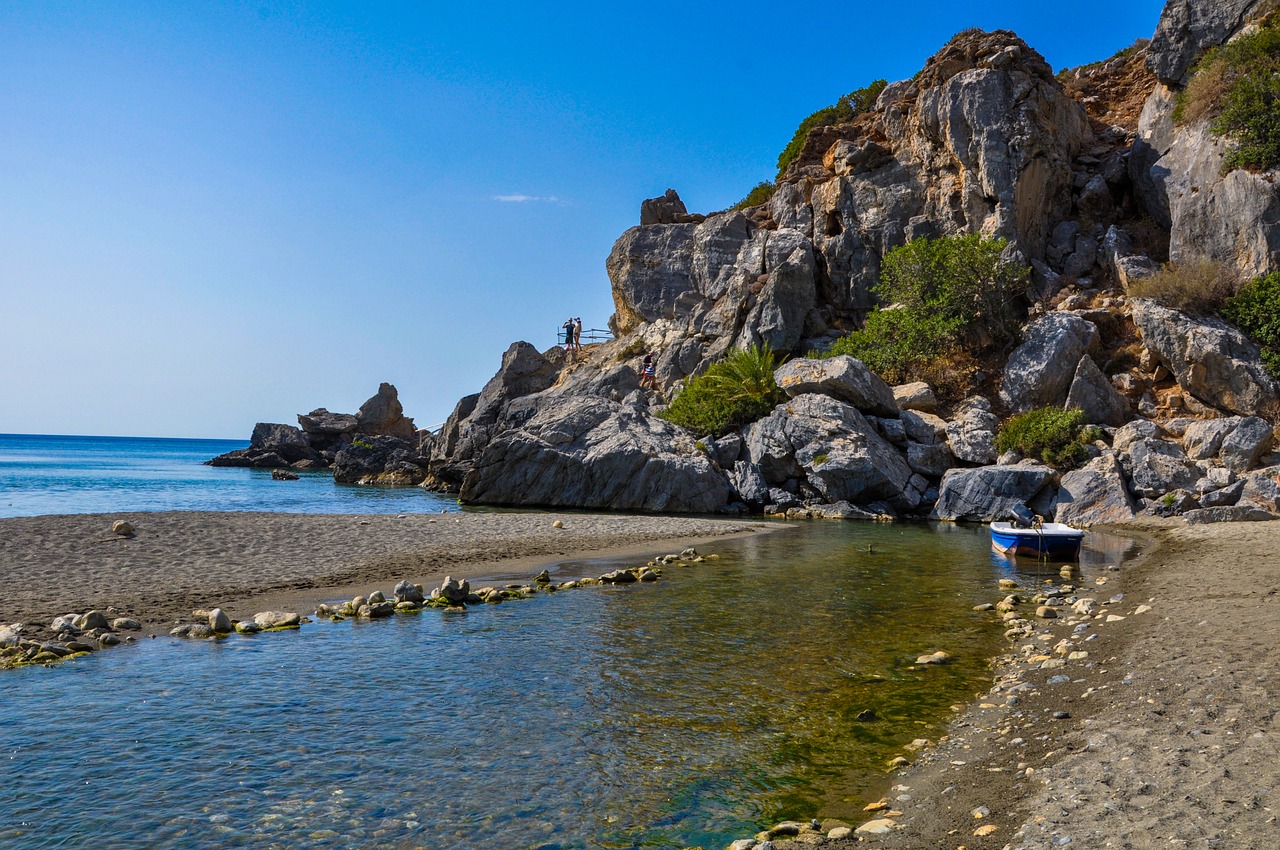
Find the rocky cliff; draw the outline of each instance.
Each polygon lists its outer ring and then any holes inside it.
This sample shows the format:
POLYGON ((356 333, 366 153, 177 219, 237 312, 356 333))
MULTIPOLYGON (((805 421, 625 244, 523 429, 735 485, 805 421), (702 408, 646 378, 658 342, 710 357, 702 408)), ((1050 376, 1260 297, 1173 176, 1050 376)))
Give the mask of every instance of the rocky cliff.
POLYGON ((237 463, 333 464, 340 481, 414 483, 459 492, 463 502, 665 511, 763 510, 827 516, 930 516, 943 519, 991 520, 1017 500, 1062 520, 1083 523, 1123 520, 1137 511, 1187 512, 1218 520, 1278 509, 1271 428, 1278 393, 1256 346, 1232 326, 1128 296, 1128 287, 1169 259, 1211 258, 1251 276, 1272 272, 1280 255, 1280 197, 1272 174, 1223 169, 1225 144, 1204 123, 1174 123, 1174 101, 1199 56, 1250 26, 1262 4, 1243 0, 1170 0, 1154 36, 1106 62, 1055 75, 1041 56, 1011 32, 966 31, 953 38, 913 79, 887 85, 872 108, 845 124, 813 129, 766 204, 706 215, 690 214, 675 191, 642 203, 640 224, 621 235, 606 260, 615 306, 613 341, 588 347, 576 357, 515 342, 482 392, 462 399, 439 434, 412 433, 397 405, 383 401, 351 418, 321 410, 300 418, 302 430, 266 425, 237 463), (855 358, 804 359, 864 320, 887 252, 918 238, 965 234, 1006 239, 1006 257, 1034 270, 1021 305, 1028 317, 1018 344, 984 367, 977 394, 941 405, 928 385, 888 386, 855 358), (789 399, 766 417, 724 437, 689 433, 653 415, 684 383, 733 351, 764 343, 795 357, 776 376, 789 399), (1047 406, 1079 409, 1102 429, 1085 465, 1067 474, 994 451, 994 433, 1009 414, 1047 406), (639 359, 657 350, 657 391, 638 389, 639 359))

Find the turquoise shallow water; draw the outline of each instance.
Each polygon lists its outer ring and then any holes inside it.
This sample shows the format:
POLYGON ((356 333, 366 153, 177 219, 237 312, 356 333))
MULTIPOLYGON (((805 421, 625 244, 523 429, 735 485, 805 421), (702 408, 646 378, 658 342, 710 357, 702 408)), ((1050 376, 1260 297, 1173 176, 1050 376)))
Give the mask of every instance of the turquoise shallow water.
MULTIPOLYGON (((0 801, 0 847, 559 848, 719 847, 785 817, 853 816, 887 784, 882 765, 907 741, 936 734, 952 703, 967 702, 988 683, 987 661, 1000 642, 998 626, 970 607, 997 597, 996 582, 1014 568, 990 555, 985 529, 811 522, 784 532, 709 546, 724 557, 690 568, 670 568, 658 584, 580 589, 451 614, 433 610, 388 621, 308 624, 301 631, 195 643, 162 638, 44 668, 8 671, 0 689, 0 756, 10 780, 0 801), (914 657, 939 648, 957 656, 948 667, 913 668, 914 657), (865 708, 882 718, 871 724, 854 719, 865 708)), ((556 568, 557 578, 600 573, 612 564, 569 562, 556 568)), ((1089 556, 1115 560, 1116 550, 1089 556)))
POLYGON ((302 473, 298 481, 274 482, 269 470, 206 467, 202 461, 248 444, 244 441, 0 434, 0 517, 80 513, 110 513, 169 510, 266 511, 305 513, 397 513, 457 510, 456 500, 416 488, 373 488, 335 485, 328 472, 302 473))

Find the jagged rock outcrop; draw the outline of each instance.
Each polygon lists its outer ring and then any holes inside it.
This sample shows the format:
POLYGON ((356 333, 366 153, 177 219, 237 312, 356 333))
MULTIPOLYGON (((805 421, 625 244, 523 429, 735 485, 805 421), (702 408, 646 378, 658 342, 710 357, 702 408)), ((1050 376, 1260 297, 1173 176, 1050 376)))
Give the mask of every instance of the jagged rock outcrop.
POLYGON ((1144 343, 1158 361, 1171 371, 1182 388, 1210 406, 1242 415, 1249 415, 1276 403, 1278 388, 1262 362, 1258 347, 1239 331, 1214 317, 1194 317, 1158 304, 1148 299, 1133 299, 1130 303, 1134 322, 1142 333, 1144 343))
POLYGON ((648 511, 713 513, 728 504, 732 495, 727 476, 698 450, 687 432, 661 419, 646 415, 643 407, 594 398, 582 397, 553 400, 522 425, 501 433, 487 445, 462 484, 461 500, 472 503, 648 511))
POLYGON ((812 133, 806 147, 826 145, 803 156, 762 210, 716 214, 700 224, 655 224, 629 229, 617 242, 607 264, 615 301, 614 330, 622 336, 663 320, 679 323, 685 335, 702 337, 706 362, 733 348, 765 341, 787 352, 831 321, 857 316, 871 304, 870 286, 876 281, 884 252, 916 236, 974 232, 1009 238, 1026 257, 1042 257, 1051 224, 1068 216, 1072 203, 1072 160, 1091 135, 1082 107, 1063 93, 1045 61, 1012 33, 965 33, 947 45, 914 82, 891 85, 875 109, 854 125, 812 133))
POLYGON ((1006 365, 1000 397, 1013 412, 1018 413, 1041 407, 1062 405, 1065 401, 1078 365, 1086 352, 1096 345, 1098 334, 1096 326, 1083 318, 1063 313, 1050 313, 1032 322, 1026 329, 1023 342, 1011 354, 1006 365))
POLYGON ((899 452, 882 438, 855 407, 830 396, 808 394, 798 396, 781 405, 769 416, 749 426, 745 433, 745 449, 751 462, 758 467, 766 482, 773 486, 795 491, 807 484, 828 502, 847 501, 863 504, 883 500, 900 509, 912 509, 919 503, 922 490, 912 487, 913 473, 899 452))
POLYGON ((416 430, 413 420, 403 416, 403 408, 399 400, 396 388, 388 383, 382 382, 377 393, 363 404, 356 415, 358 433, 373 436, 389 436, 404 440, 413 440, 416 430))
POLYGON ((1133 418, 1132 407, 1127 399, 1116 390, 1097 366, 1092 358, 1086 355, 1080 359, 1064 404, 1065 409, 1080 409, 1089 423, 1120 427, 1133 418))
POLYGON ((419 484, 426 478, 426 459, 417 454, 412 443, 395 437, 359 435, 337 453, 333 466, 335 483, 392 486, 406 486, 419 484))
POLYGON ((323 407, 312 411, 308 414, 299 414, 298 419, 301 430, 306 433, 307 442, 318 451, 335 450, 348 441, 359 428, 359 419, 353 414, 332 413, 323 407))
POLYGON ((341 449, 362 433, 366 437, 389 436, 401 441, 416 443, 417 438, 412 419, 404 417, 396 388, 385 381, 356 415, 333 413, 322 407, 297 417, 302 428, 276 423, 256 423, 248 448, 227 453, 205 462, 212 466, 246 466, 262 468, 281 468, 291 466, 302 469, 320 469, 332 463, 341 449))
POLYGON ((849 355, 821 359, 798 358, 785 363, 776 370, 775 378, 780 388, 791 397, 812 393, 817 393, 833 397, 852 405, 861 412, 880 417, 898 417, 899 409, 892 389, 860 361, 849 355))
POLYGON ((555 381, 559 372, 558 366, 526 341, 512 344, 503 355, 500 368, 474 400, 470 396, 460 401, 433 447, 428 467, 432 482, 447 489, 460 487, 468 471, 496 435, 522 424, 537 412, 538 405, 528 398, 549 389, 555 381))
POLYGON ((302 430, 263 425, 251 448, 224 458, 240 465, 334 465, 335 481, 459 489, 465 502, 657 511, 765 510, 800 517, 874 518, 892 514, 967 521, 1001 518, 1015 502, 1078 526, 1126 519, 1137 511, 1226 521, 1274 512, 1280 504, 1276 483, 1253 467, 1277 462, 1267 421, 1280 390, 1261 364, 1256 346, 1219 320, 1192 317, 1128 295, 1129 285, 1156 272, 1157 261, 1209 256, 1254 275, 1271 269, 1280 253, 1280 211, 1270 175, 1220 174, 1224 145, 1202 125, 1174 126, 1171 114, 1175 92, 1198 53, 1232 35, 1259 5, 1245 0, 1169 0, 1155 42, 1066 75, 1066 91, 1041 57, 1011 33, 967 31, 952 39, 913 79, 888 85, 873 108, 843 125, 815 128, 765 204, 744 210, 691 216, 674 190, 641 203, 641 223, 619 237, 607 261, 616 312, 609 324, 619 338, 576 355, 516 342, 481 393, 461 399, 439 433, 416 432, 388 384, 354 416, 320 409, 299 417, 302 430), (886 252, 914 238, 970 233, 1009 239, 1008 258, 1033 269, 1024 302, 1033 318, 1003 368, 990 351, 956 368, 984 388, 1000 384, 998 406, 978 394, 956 404, 952 386, 940 378, 937 398, 925 383, 890 388, 854 358, 806 359, 863 321, 886 252), (761 420, 727 435, 690 434, 654 415, 689 380, 732 351, 761 343, 794 358, 774 376, 791 399, 761 420), (1003 416, 1049 405, 1081 409, 1111 439, 1088 446, 1092 461, 1064 475, 1009 454, 997 464, 994 437, 1003 416), (640 358, 655 351, 657 388, 638 389, 640 358), (1141 62, 1147 61, 1165 83, 1158 86, 1141 62), (1133 320, 1146 349, 1133 346, 1133 320))
POLYGON ((1055 521, 1078 527, 1085 527, 1100 524, 1121 522, 1131 519, 1135 514, 1135 505, 1127 490, 1122 468, 1114 452, 1105 452, 1079 469, 1067 472, 1062 476, 1056 502, 1055 521))
POLYGON ((252 432, 250 446, 246 449, 232 451, 207 461, 208 465, 226 467, 283 468, 299 462, 318 461, 320 456, 310 445, 304 433, 295 427, 277 423, 257 423, 252 432))
POLYGON ((1280 268, 1280 199, 1270 176, 1236 169, 1223 173, 1227 140, 1213 135, 1204 119, 1178 127, 1173 118, 1177 90, 1186 83, 1192 65, 1207 49, 1224 43, 1268 6, 1259 0, 1174 0, 1167 4, 1148 53, 1149 65, 1163 82, 1150 96, 1143 111, 1129 164, 1137 195, 1146 211, 1170 231, 1169 255, 1175 261, 1206 257, 1235 266, 1247 277, 1267 274, 1280 268))
POLYGON ((641 203, 640 225, 645 226, 659 224, 670 224, 696 222, 703 220, 706 216, 689 214, 685 205, 675 190, 668 188, 662 197, 646 199, 641 203))
POLYGON ((1248 20, 1267 6, 1266 0, 1169 0, 1165 6, 1148 50, 1147 64, 1151 71, 1166 85, 1184 85, 1189 71, 1205 50, 1222 43, 1241 29, 1248 20))
POLYGON ((1032 504, 1053 479, 1053 470, 1043 465, 1029 462, 1019 465, 952 469, 943 476, 939 489, 938 499, 929 517, 940 520, 988 522, 1005 518, 1016 505, 1032 504))

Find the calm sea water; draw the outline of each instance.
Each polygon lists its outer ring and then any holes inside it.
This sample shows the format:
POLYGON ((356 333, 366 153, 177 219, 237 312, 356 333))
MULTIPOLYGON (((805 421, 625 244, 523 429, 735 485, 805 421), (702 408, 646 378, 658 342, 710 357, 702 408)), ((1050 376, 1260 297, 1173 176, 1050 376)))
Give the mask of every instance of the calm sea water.
MULTIPOLYGON (((1015 569, 992 556, 984 529, 818 522, 770 535, 713 545, 722 559, 668 572, 659 584, 573 590, 451 614, 433 610, 387 621, 308 624, 300 631, 195 643, 162 638, 44 668, 8 671, 0 688, 0 756, 9 780, 0 799, 0 847, 504 848, 719 848, 784 817, 841 816, 854 820, 888 785, 883 766, 906 742, 937 735, 953 703, 966 703, 988 684, 987 660, 1003 641, 993 620, 970 607, 998 596, 997 582, 1015 569), (955 664, 914 668, 915 657, 938 648, 954 654, 955 664), (874 723, 854 719, 865 708, 877 713, 874 723)), ((612 563, 562 563, 556 578, 598 574, 612 563)), ((1086 557, 1117 562, 1121 545, 1086 557)))
POLYGON ((0 434, 0 517, 172 510, 261 511, 308 513, 396 513, 456 510, 456 500, 416 488, 376 488, 335 485, 331 475, 324 472, 300 473, 299 481, 273 481, 269 470, 206 467, 203 462, 219 454, 248 446, 246 441, 0 434))

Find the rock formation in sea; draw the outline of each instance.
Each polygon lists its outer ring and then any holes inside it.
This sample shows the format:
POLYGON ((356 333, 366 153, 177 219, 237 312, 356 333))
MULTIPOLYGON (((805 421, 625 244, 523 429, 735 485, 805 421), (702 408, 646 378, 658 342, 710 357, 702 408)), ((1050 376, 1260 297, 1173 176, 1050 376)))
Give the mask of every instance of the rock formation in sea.
POLYGON ((211 460, 212 464, 333 469, 337 482, 417 485, 458 493, 466 503, 685 512, 772 511, 800 515, 991 520, 1017 501, 1076 524, 1120 521, 1139 513, 1197 512, 1198 521, 1250 517, 1279 509, 1273 436, 1280 393, 1257 344, 1225 320, 1132 294, 1165 263, 1213 262, 1248 279, 1280 271, 1280 194, 1273 171, 1228 166, 1232 140, 1216 134, 1209 120, 1174 118, 1178 100, 1206 51, 1255 28, 1266 4, 1244 0, 1170 0, 1154 36, 1106 61, 1056 74, 1036 51, 1011 32, 969 30, 954 37, 911 79, 886 85, 870 107, 844 122, 811 130, 763 203, 719 212, 691 215, 675 190, 642 202, 639 223, 621 235, 605 260, 614 298, 613 340, 589 346, 576 358, 516 341, 480 393, 463 398, 437 432, 416 431, 387 383, 354 416, 317 409, 290 425, 258 424, 250 448, 211 460), (917 239, 970 235, 1006 240, 1005 258, 1030 268, 1017 339, 974 368, 972 385, 960 396, 917 380, 893 387, 854 357, 808 358, 861 324, 872 308, 885 254, 917 239), (684 386, 733 352, 764 345, 790 358, 775 374, 786 399, 765 415, 726 434, 692 433, 656 415, 684 386), (996 449, 996 434, 1010 415, 1046 408, 1077 409, 1098 429, 1075 468, 1058 469, 996 449), (638 387, 640 358, 658 350, 656 392, 638 387))

